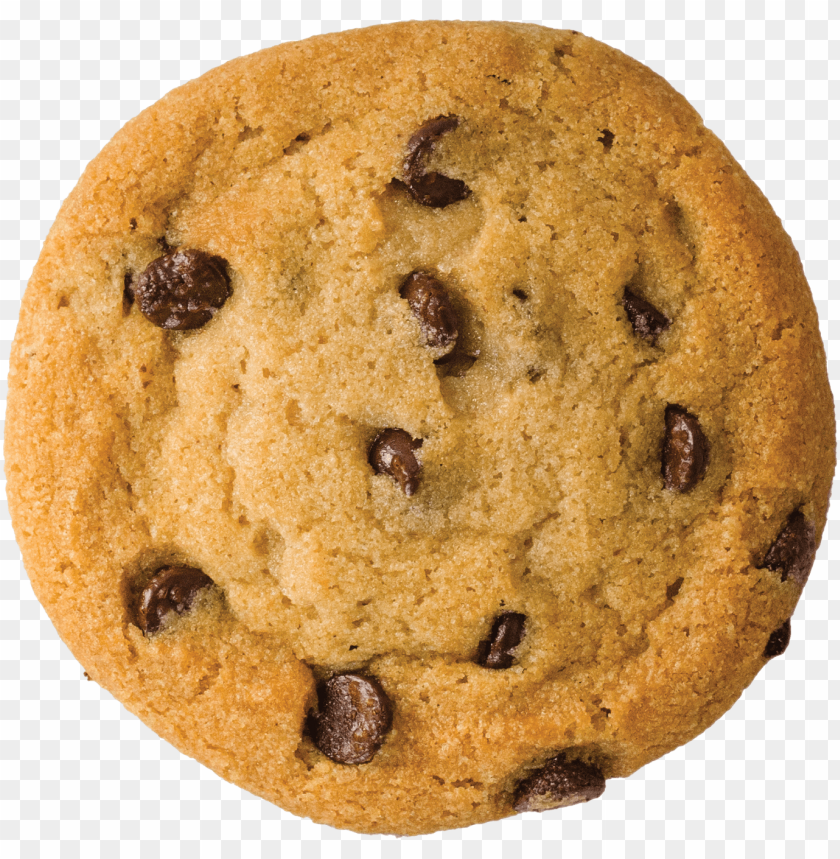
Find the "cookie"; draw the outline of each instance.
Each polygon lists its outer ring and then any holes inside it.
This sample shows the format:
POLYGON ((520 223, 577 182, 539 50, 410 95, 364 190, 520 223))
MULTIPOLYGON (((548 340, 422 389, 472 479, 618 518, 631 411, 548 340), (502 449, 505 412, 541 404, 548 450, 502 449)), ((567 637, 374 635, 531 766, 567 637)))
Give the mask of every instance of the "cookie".
POLYGON ((301 816, 356 831, 415 834, 596 800, 609 779, 623 777, 708 728, 798 631, 790 623, 824 527, 834 463, 833 410, 816 313, 797 253, 769 204, 685 100, 648 68, 581 34, 526 25, 425 22, 375 27, 279 46, 226 64, 168 95, 127 125, 91 164, 56 219, 28 287, 11 359, 5 464, 14 526, 36 594, 87 672, 169 742, 237 784, 301 816))

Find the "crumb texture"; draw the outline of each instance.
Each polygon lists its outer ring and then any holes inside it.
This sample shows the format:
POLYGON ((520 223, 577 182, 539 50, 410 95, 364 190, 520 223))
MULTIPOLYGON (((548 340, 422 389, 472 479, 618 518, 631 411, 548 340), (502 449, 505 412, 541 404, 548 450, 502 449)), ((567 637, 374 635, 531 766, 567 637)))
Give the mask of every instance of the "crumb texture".
POLYGON ((34 587, 60 632, 90 674, 169 741, 237 783, 300 815, 361 831, 414 834, 512 815, 518 785, 560 754, 572 770, 621 777, 698 734, 730 707, 765 662, 768 639, 792 614, 804 579, 762 566, 770 547, 795 512, 822 534, 834 464, 833 408, 816 314, 798 256, 767 201, 684 99, 646 67, 580 34, 525 25, 428 23, 390 25, 288 44, 236 60, 175 91, 127 125, 92 163, 60 213, 26 293, 11 362, 6 457, 14 525, 34 587), (307 726, 320 683, 337 674, 373 678, 394 711, 363 765, 339 764, 319 751, 307 726), (137 609, 161 569, 193 570, 188 596, 154 595, 161 628, 140 630, 137 609), (207 268, 215 279, 201 305, 188 306, 190 276, 207 268), (187 272, 175 311, 166 278, 179 264, 187 272))

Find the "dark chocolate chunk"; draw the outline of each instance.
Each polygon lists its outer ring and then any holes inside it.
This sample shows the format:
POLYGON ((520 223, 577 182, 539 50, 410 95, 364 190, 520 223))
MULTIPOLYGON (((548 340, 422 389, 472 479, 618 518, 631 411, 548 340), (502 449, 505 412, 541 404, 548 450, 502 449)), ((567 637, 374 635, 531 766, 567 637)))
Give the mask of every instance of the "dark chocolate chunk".
POLYGON ((605 151, 609 152, 611 148, 614 141, 615 136, 613 132, 605 128, 602 132, 602 136, 599 137, 598 140, 603 146, 605 151))
POLYGON ((124 316, 128 315, 134 302, 134 296, 132 287, 133 277, 132 273, 127 271, 124 275, 123 283, 122 312, 124 316))
POLYGON ((708 443, 697 418, 679 405, 668 405, 665 412, 665 437, 662 452, 662 472, 665 488, 672 491, 683 493, 690 491, 705 474, 708 462, 708 443))
POLYGON ((137 614, 137 625, 146 634, 157 631, 166 616, 173 611, 180 615, 190 609, 199 591, 213 584, 212 579, 200 570, 186 566, 167 566, 159 570, 142 592, 137 614))
POLYGON ((449 353, 454 349, 458 334, 458 317, 445 288, 433 275, 419 271, 413 273, 403 282, 399 293, 402 299, 406 299, 413 314, 419 322, 425 344, 435 349, 439 357, 449 353))
POLYGON ((534 811, 540 812, 587 802, 602 795, 605 789, 605 778, 597 767, 578 761, 566 761, 561 755, 548 761, 545 766, 521 782, 515 794, 514 808, 517 812, 534 811))
POLYGON ((422 446, 422 440, 415 440, 405 430, 390 428, 381 431, 374 440, 369 451, 369 462, 377 473, 386 474, 393 478, 408 497, 412 495, 418 490, 421 467, 414 452, 422 446))
POLYGON ((647 301, 626 288, 622 302, 635 334, 649 340, 654 344, 658 336, 670 326, 670 320, 647 301))
POLYGON ((390 700, 377 680, 350 673, 335 675, 318 687, 318 712, 312 715, 311 721, 313 740, 320 751, 337 763, 358 765, 369 762, 378 750, 391 726, 392 712, 390 700))
POLYGON ((424 123, 408 142, 408 154, 404 163, 404 181, 412 195, 419 203, 428 207, 441 208, 464 199, 470 194, 470 190, 463 181, 445 176, 436 172, 426 172, 426 163, 441 136, 445 133, 455 129, 459 123, 459 118, 451 115, 438 117, 424 123))
POLYGON ((505 612, 496 618, 489 637, 480 644, 477 662, 484 667, 494 669, 507 669, 513 664, 515 651, 523 638, 526 616, 522 614, 513 612, 505 612))
POLYGON ((666 587, 666 599, 670 600, 674 600, 679 593, 684 582, 684 577, 678 577, 674 582, 666 587))
POLYGON ((789 618, 777 629, 770 635, 763 654, 765 658, 769 659, 777 657, 785 652, 790 642, 791 636, 791 623, 789 618))
POLYGON ((435 171, 423 174, 407 177, 406 185, 416 200, 423 205, 434 208, 442 208, 466 198, 470 192, 463 181, 447 177, 435 171))
POLYGON ((803 587, 808 579, 815 559, 816 549, 815 528, 814 523, 808 520, 801 511, 797 510, 790 515, 785 525, 769 549, 764 559, 763 566, 772 570, 781 572, 781 580, 785 581, 789 577, 803 587))
POLYGON ((153 261, 140 276, 134 288, 134 295, 144 316, 159 327, 171 330, 186 330, 199 328, 206 324, 223 305, 231 293, 225 259, 192 249, 183 250, 179 249, 153 261))
POLYGON ((434 364, 439 367, 439 375, 442 377, 452 377, 461 378, 465 376, 475 363, 479 356, 478 349, 472 352, 462 351, 455 349, 442 357, 435 360, 434 364))

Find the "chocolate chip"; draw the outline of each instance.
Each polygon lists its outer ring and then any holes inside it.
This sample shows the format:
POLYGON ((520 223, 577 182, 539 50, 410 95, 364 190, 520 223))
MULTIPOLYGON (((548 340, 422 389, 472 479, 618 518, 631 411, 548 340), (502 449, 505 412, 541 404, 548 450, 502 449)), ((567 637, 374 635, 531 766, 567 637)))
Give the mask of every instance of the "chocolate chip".
POLYGON ((188 249, 174 251, 153 261, 144 271, 134 287, 134 295, 144 316, 159 327, 171 330, 186 330, 199 328, 206 324, 223 305, 230 294, 229 278, 226 272, 226 261, 220 257, 211 255, 199 250, 188 249))
POLYGON ((460 121, 458 117, 450 115, 437 117, 424 123, 408 142, 408 154, 404 163, 404 181, 415 200, 428 207, 441 208, 464 199, 470 194, 470 190, 463 181, 445 176, 436 172, 426 172, 425 165, 441 136, 457 127, 460 121))
POLYGON ((146 634, 152 633, 158 630, 165 617, 173 611, 180 615, 190 609, 199 591, 213 584, 212 579, 200 570, 186 566, 168 566, 160 569, 145 588, 142 593, 137 614, 137 625, 146 634))
POLYGON ((678 577, 674 582, 666 587, 666 599, 670 600, 674 600, 679 593, 684 582, 684 577, 678 577))
POLYGON ((405 430, 390 428, 381 431, 374 440, 369 451, 369 461, 376 473, 389 475, 396 481, 407 497, 412 495, 418 490, 421 465, 413 452, 422 446, 422 440, 415 440, 405 430))
POLYGON ((791 623, 789 618, 777 629, 770 635, 763 654, 765 658, 770 659, 778 656, 785 652, 790 642, 791 636, 791 623))
POLYGON ((665 488, 672 491, 683 493, 690 491, 704 475, 708 464, 708 443, 697 418, 679 405, 668 405, 665 412, 665 436, 662 453, 662 472, 665 488))
POLYGON ((647 301, 626 288, 622 302, 635 334, 649 340, 654 344, 658 336, 670 326, 670 320, 647 301))
POLYGON ((515 793, 514 809, 519 812, 532 811, 545 811, 590 801, 602 795, 605 789, 605 780, 600 770, 594 766, 578 761, 566 761, 561 755, 552 759, 541 769, 523 781, 515 793))
POLYGON ((358 765, 369 762, 378 750, 391 726, 392 712, 390 700, 377 680, 350 673, 335 675, 319 686, 318 693, 319 710, 311 718, 313 740, 320 751, 337 763, 358 765))
POLYGON ((609 152, 612 146, 615 137, 614 133, 607 129, 603 129, 602 132, 602 136, 597 139, 603 146, 605 151, 609 152))
POLYGON ((526 617, 522 614, 513 612, 505 612, 495 619, 489 638, 480 643, 477 662, 484 667, 494 669, 506 669, 512 665, 514 660, 514 652, 521 642, 523 636, 526 617))
POLYGON ((452 377, 461 378, 465 376, 475 363, 479 356, 479 350, 471 352, 461 351, 457 349, 434 361, 435 365, 439 368, 439 377, 452 377))
POLYGON ((764 559, 763 566, 771 570, 781 572, 781 580, 784 581, 789 577, 803 587, 807 581, 815 559, 816 551, 815 526, 798 509, 790 515, 785 525, 769 549, 764 559))
POLYGON ((442 208, 466 198, 470 192, 466 185, 460 180, 450 178, 436 172, 430 172, 419 176, 410 177, 406 183, 414 198, 423 205, 434 208, 442 208))
POLYGON ((128 315, 134 302, 134 296, 132 287, 133 275, 127 271, 124 275, 123 283, 122 312, 124 316, 128 315))
POLYGON ((434 276, 426 272, 418 271, 409 275, 400 288, 400 297, 406 299, 413 314, 419 322, 425 345, 434 349, 438 358, 448 354, 454 349, 458 334, 458 317, 445 288, 434 276))

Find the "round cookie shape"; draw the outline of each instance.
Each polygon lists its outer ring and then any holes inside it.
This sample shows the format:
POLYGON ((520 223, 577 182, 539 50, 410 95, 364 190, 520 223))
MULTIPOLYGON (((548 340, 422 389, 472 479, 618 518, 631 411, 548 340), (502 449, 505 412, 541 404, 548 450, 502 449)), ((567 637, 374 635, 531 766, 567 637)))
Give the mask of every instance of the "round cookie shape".
POLYGON ((797 253, 765 198, 683 98, 645 66, 579 33, 503 23, 413 22, 322 36, 234 60, 172 92, 128 124, 90 165, 59 214, 26 290, 11 359, 5 446, 9 510, 35 593, 84 669, 160 735, 225 778, 297 814, 361 832, 419 834, 597 799, 609 779, 623 777, 705 730, 734 703, 759 670, 787 648, 793 615, 824 527, 835 460, 833 406, 816 313, 797 253))

